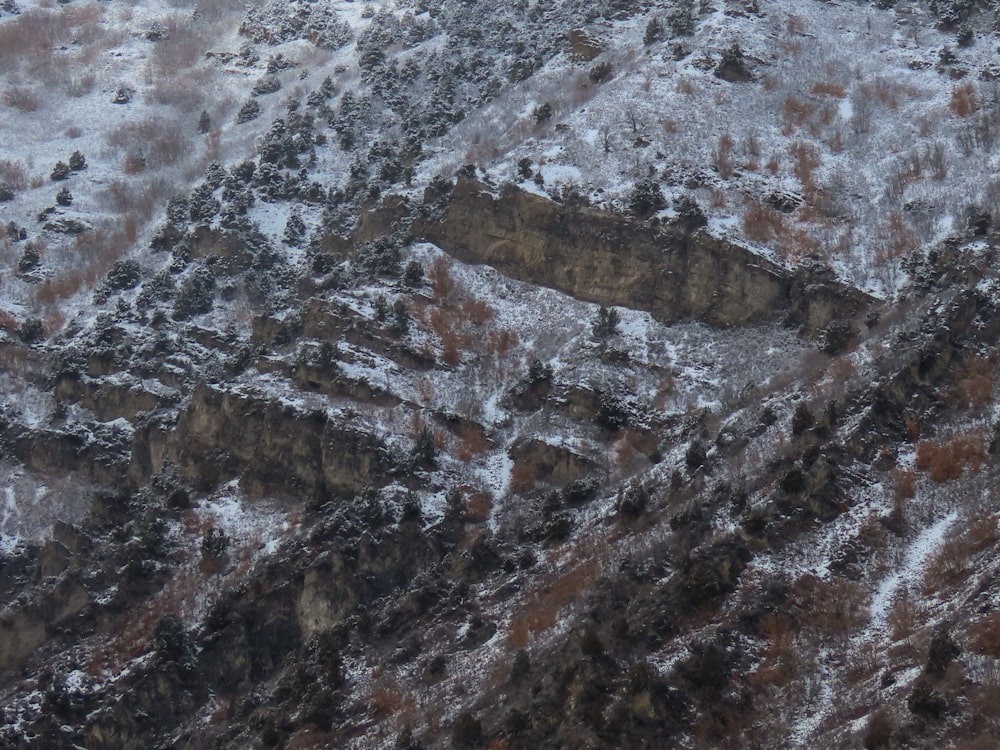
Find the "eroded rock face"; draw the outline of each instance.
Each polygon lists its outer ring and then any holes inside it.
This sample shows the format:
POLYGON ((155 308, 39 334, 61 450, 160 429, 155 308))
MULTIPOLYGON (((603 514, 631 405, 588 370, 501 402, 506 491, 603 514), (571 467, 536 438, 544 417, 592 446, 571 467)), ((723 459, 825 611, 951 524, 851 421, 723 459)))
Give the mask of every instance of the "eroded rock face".
POLYGON ((622 216, 596 210, 570 208, 508 185, 497 195, 475 180, 459 179, 442 220, 417 221, 413 232, 465 262, 487 264, 514 278, 550 287, 587 301, 648 311, 665 323, 694 318, 718 326, 753 324, 776 319, 802 326, 809 335, 816 335, 837 319, 851 319, 873 302, 866 295, 807 269, 804 279, 740 246, 698 232, 693 234, 674 228, 652 227, 622 216))
POLYGON ((326 488, 333 492, 346 495, 358 493, 367 486, 383 484, 391 465, 389 455, 376 438, 343 424, 335 424, 322 412, 302 411, 273 401, 200 385, 166 441, 165 453, 177 465, 183 476, 197 485, 209 486, 240 476, 248 491, 285 490, 296 484, 307 490, 326 488))

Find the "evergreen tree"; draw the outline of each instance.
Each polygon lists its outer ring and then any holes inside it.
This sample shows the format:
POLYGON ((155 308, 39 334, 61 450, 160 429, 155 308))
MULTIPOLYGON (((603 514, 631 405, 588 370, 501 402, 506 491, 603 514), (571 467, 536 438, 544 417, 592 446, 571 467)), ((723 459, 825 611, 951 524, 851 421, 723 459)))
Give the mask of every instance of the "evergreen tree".
POLYGON ((84 170, 87 166, 86 160, 82 153, 78 150, 75 150, 69 158, 68 166, 71 172, 78 172, 84 170))
POLYGON ((286 245, 296 247, 301 245, 306 233, 306 226, 298 213, 292 213, 288 218, 285 228, 283 240, 286 245))

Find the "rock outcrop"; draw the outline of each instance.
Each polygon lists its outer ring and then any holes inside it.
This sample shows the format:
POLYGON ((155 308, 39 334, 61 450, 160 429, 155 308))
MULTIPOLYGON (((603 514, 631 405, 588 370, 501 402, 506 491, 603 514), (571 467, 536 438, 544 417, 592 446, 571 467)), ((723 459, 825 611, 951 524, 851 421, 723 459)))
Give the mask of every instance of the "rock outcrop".
POLYGON ((875 301, 870 297, 809 267, 794 273, 755 254, 745 247, 698 232, 692 233, 675 228, 656 227, 605 211, 571 208, 507 185, 497 194, 477 181, 461 178, 456 185, 442 218, 415 221, 413 232, 465 262, 489 265, 514 278, 552 288, 589 302, 646 310, 665 323, 693 319, 720 326, 753 324, 778 319, 803 328, 806 335, 817 336, 835 321, 851 320, 875 301))

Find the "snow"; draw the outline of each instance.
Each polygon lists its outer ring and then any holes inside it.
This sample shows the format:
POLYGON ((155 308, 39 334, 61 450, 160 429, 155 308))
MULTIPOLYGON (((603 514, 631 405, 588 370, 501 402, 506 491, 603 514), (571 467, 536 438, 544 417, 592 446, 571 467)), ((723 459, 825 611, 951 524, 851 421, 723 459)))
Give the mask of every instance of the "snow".
POLYGON ((958 510, 952 510, 948 514, 920 532, 906 550, 902 564, 890 573, 878 584, 870 605, 870 623, 862 639, 872 635, 876 632, 885 633, 887 617, 896 598, 916 590, 923 578, 927 563, 940 546, 946 534, 958 517, 958 510))

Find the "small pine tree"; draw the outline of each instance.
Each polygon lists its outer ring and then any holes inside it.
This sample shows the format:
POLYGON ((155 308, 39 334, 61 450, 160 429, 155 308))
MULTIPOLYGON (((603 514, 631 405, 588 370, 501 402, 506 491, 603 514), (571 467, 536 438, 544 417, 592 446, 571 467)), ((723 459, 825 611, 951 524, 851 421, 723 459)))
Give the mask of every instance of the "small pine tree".
POLYGON ((393 320, 390 329, 393 334, 398 337, 405 336, 409 329, 411 322, 411 316, 409 310, 406 305, 402 300, 398 300, 394 303, 393 310, 393 320))
POLYGON ((602 306, 598 310, 595 318, 592 322, 592 332, 594 337, 599 340, 603 341, 617 334, 620 320, 620 316, 616 309, 602 306))
POLYGON ((287 245, 294 247, 300 246, 306 234, 306 225, 298 214, 294 212, 288 218, 284 232, 283 242, 287 245))
POLYGON ((198 125, 198 132, 201 134, 207 134, 211 129, 211 118, 207 110, 203 110, 199 118, 198 125))
POLYGON ((256 99, 251 98, 240 109, 237 116, 237 124, 242 124, 253 120, 259 117, 261 109, 259 103, 256 99))
POLYGON ((214 197, 212 187, 206 184, 202 184, 193 190, 189 203, 190 220, 201 223, 208 223, 219 211, 221 207, 220 202, 214 197))
POLYGON ((629 195, 629 208, 632 214, 640 218, 646 218, 666 206, 666 202, 659 182, 648 179, 636 183, 629 195))
POLYGON ((685 455, 685 463, 688 469, 692 473, 706 465, 707 461, 707 452, 705 447, 699 440, 695 439, 690 445, 685 455))
POLYGON ((687 231, 693 231, 705 226, 707 223, 707 219, 703 211, 695 199, 687 195, 683 195, 674 200, 673 206, 677 214, 676 224, 687 231))
POLYGON ((59 181, 67 179, 70 174, 70 167, 64 162, 58 161, 53 168, 50 177, 52 181, 59 181))
POLYGON ((68 166, 71 172, 78 172, 87 169, 87 163, 85 157, 79 150, 75 150, 69 158, 68 166))
POLYGON ((70 206, 73 201, 73 196, 69 189, 64 187, 56 194, 56 201, 59 206, 70 206))
POLYGON ((815 424, 815 418, 806 402, 802 401, 797 404, 792 420, 791 425, 793 436, 799 436, 815 424))
POLYGON ((423 283, 424 273, 423 267, 419 262, 414 260, 409 262, 405 268, 403 276, 404 283, 411 288, 417 288, 423 283))
POLYGON ((550 103, 546 103, 535 107, 532 113, 533 118, 536 124, 540 124, 550 119, 553 114, 553 109, 550 103))
POLYGON ((644 35, 644 45, 649 46, 662 39, 664 35, 664 27, 658 16, 653 16, 647 24, 644 35))
POLYGON ((434 439, 433 433, 428 426, 424 426, 418 434, 416 438, 414 446, 411 452, 411 458, 416 465, 427 467, 431 467, 435 465, 437 456, 437 448, 434 439))

